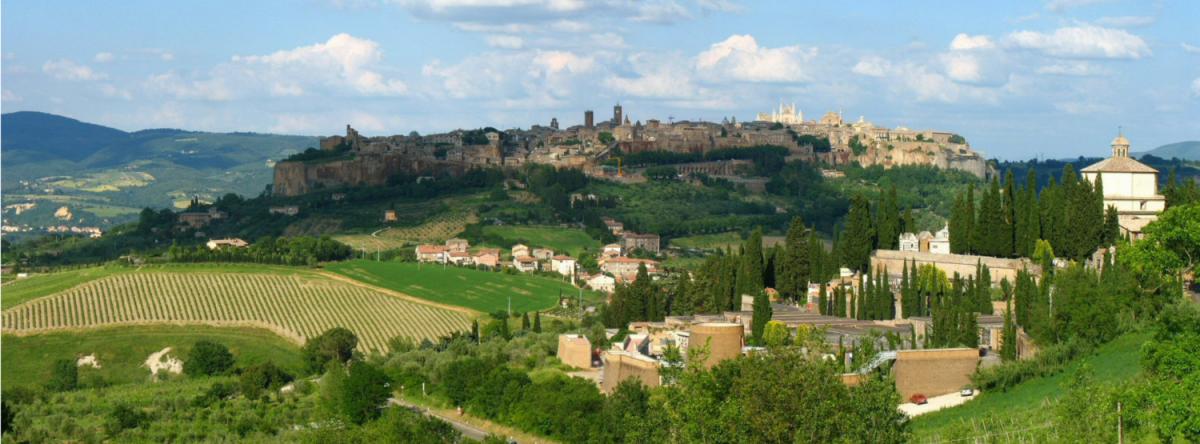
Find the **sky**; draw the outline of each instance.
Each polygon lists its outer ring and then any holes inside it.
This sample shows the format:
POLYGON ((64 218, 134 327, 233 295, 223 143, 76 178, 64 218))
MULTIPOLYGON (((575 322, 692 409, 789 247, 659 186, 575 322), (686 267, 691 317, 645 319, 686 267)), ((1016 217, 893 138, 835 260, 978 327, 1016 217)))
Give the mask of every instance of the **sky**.
POLYGON ((990 2, 905 1, 805 2, 714 0, 339 0, 169 2, 136 0, 118 2, 6 0, 0 12, 0 106, 4 113, 25 110, 48 112, 126 130, 166 127, 210 131, 246 131, 314 135, 340 134, 349 123, 366 136, 449 131, 456 128, 524 128, 556 118, 564 126, 582 123, 584 110, 594 110, 598 120, 610 117, 617 102, 633 120, 749 120, 783 102, 796 105, 809 120, 837 110, 848 120, 865 119, 881 126, 958 132, 990 158, 1013 159, 1103 156, 1120 126, 1136 151, 1184 140, 1200 140, 1200 1, 1063 0, 990 2))

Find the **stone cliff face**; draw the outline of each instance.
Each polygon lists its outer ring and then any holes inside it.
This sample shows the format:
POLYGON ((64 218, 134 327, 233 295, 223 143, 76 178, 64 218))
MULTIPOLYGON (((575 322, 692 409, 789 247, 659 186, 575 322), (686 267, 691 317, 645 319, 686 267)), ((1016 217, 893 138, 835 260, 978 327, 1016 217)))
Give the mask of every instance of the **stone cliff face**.
POLYGON ((275 166, 273 193, 280 196, 295 196, 305 194, 323 188, 335 188, 355 186, 378 186, 386 184, 388 178, 399 173, 414 174, 448 170, 452 174, 461 174, 465 168, 458 163, 424 159, 414 159, 399 155, 359 153, 353 158, 344 160, 309 162, 286 161, 278 162, 275 166))

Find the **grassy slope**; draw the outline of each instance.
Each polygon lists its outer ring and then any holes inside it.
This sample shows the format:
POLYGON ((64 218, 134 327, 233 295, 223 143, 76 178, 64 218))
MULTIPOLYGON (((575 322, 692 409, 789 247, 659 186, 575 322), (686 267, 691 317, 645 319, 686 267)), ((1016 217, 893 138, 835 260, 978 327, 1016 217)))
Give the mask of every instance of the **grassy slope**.
POLYGON ((578 295, 578 290, 567 283, 543 276, 514 275, 463 268, 434 265, 420 265, 415 263, 363 261, 359 260, 332 264, 326 269, 369 284, 394 290, 416 297, 442 303, 460 306, 483 312, 490 312, 507 309, 508 296, 512 296, 512 309, 516 312, 541 310, 553 307, 558 301, 559 295, 578 295))
POLYGON ((1127 380, 1139 372, 1140 351, 1143 344, 1150 339, 1150 333, 1140 332, 1124 335, 1101 347, 1097 352, 1070 365, 1064 371, 1051 376, 1028 380, 1005 392, 984 393, 977 399, 961 406, 917 417, 912 423, 915 441, 929 440, 942 429, 959 422, 995 415, 1010 414, 1014 412, 1045 408, 1044 400, 1054 400, 1062 395, 1062 386, 1068 379, 1070 375, 1086 363, 1092 367, 1097 382, 1127 380))
POLYGON ((237 365, 242 366, 270 360, 294 374, 301 370, 302 364, 298 347, 266 330, 243 328, 223 328, 200 326, 134 326, 97 329, 79 333, 72 332, 50 333, 22 337, 3 335, 4 352, 0 357, 3 369, 2 388, 37 385, 47 380, 52 363, 59 359, 70 359, 95 353, 102 368, 84 367, 80 369, 81 382, 97 375, 109 383, 117 384, 147 381, 150 374, 142 365, 147 356, 166 347, 172 347, 172 354, 186 362, 187 352, 196 341, 202 339, 212 340, 228 347, 237 359, 237 365))
POLYGON ((599 242, 591 238, 582 230, 556 227, 540 226, 516 226, 507 225, 503 226, 484 226, 484 233, 497 235, 509 241, 524 241, 532 248, 545 247, 577 257, 586 249, 593 252, 597 251, 602 246, 599 242))
POLYGON ((45 274, 35 274, 26 279, 14 280, 5 284, 0 291, 0 309, 7 309, 30 300, 57 293, 87 282, 114 274, 133 272, 211 272, 234 273, 277 273, 290 274, 299 273, 312 274, 308 268, 253 264, 239 264, 207 263, 205 264, 172 264, 154 265, 134 268, 130 267, 108 266, 85 268, 45 274))

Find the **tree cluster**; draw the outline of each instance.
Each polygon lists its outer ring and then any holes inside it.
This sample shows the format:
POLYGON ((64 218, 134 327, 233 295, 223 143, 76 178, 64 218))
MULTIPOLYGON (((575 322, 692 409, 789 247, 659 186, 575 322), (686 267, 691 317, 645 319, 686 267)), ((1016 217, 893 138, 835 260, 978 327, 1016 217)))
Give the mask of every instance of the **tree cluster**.
POLYGON ((319 238, 303 236, 281 238, 265 237, 244 248, 228 247, 210 249, 203 245, 189 247, 185 246, 173 245, 167 251, 167 259, 174 262, 246 262, 289 265, 315 265, 320 262, 344 260, 353 256, 353 249, 349 246, 325 236, 319 238))

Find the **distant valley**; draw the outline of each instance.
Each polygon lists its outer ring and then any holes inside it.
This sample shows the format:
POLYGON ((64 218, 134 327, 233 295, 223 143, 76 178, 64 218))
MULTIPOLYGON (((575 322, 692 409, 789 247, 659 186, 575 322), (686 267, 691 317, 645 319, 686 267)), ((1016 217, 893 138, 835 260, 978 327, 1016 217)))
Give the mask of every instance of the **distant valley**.
POLYGON ((135 219, 141 207, 184 207, 194 196, 209 202, 226 193, 254 196, 262 192, 271 181, 274 161, 318 144, 315 137, 246 133, 212 133, 170 129, 156 129, 128 132, 35 111, 3 114, 3 218, 7 235, 25 233, 40 234, 50 230, 102 229, 135 219))

